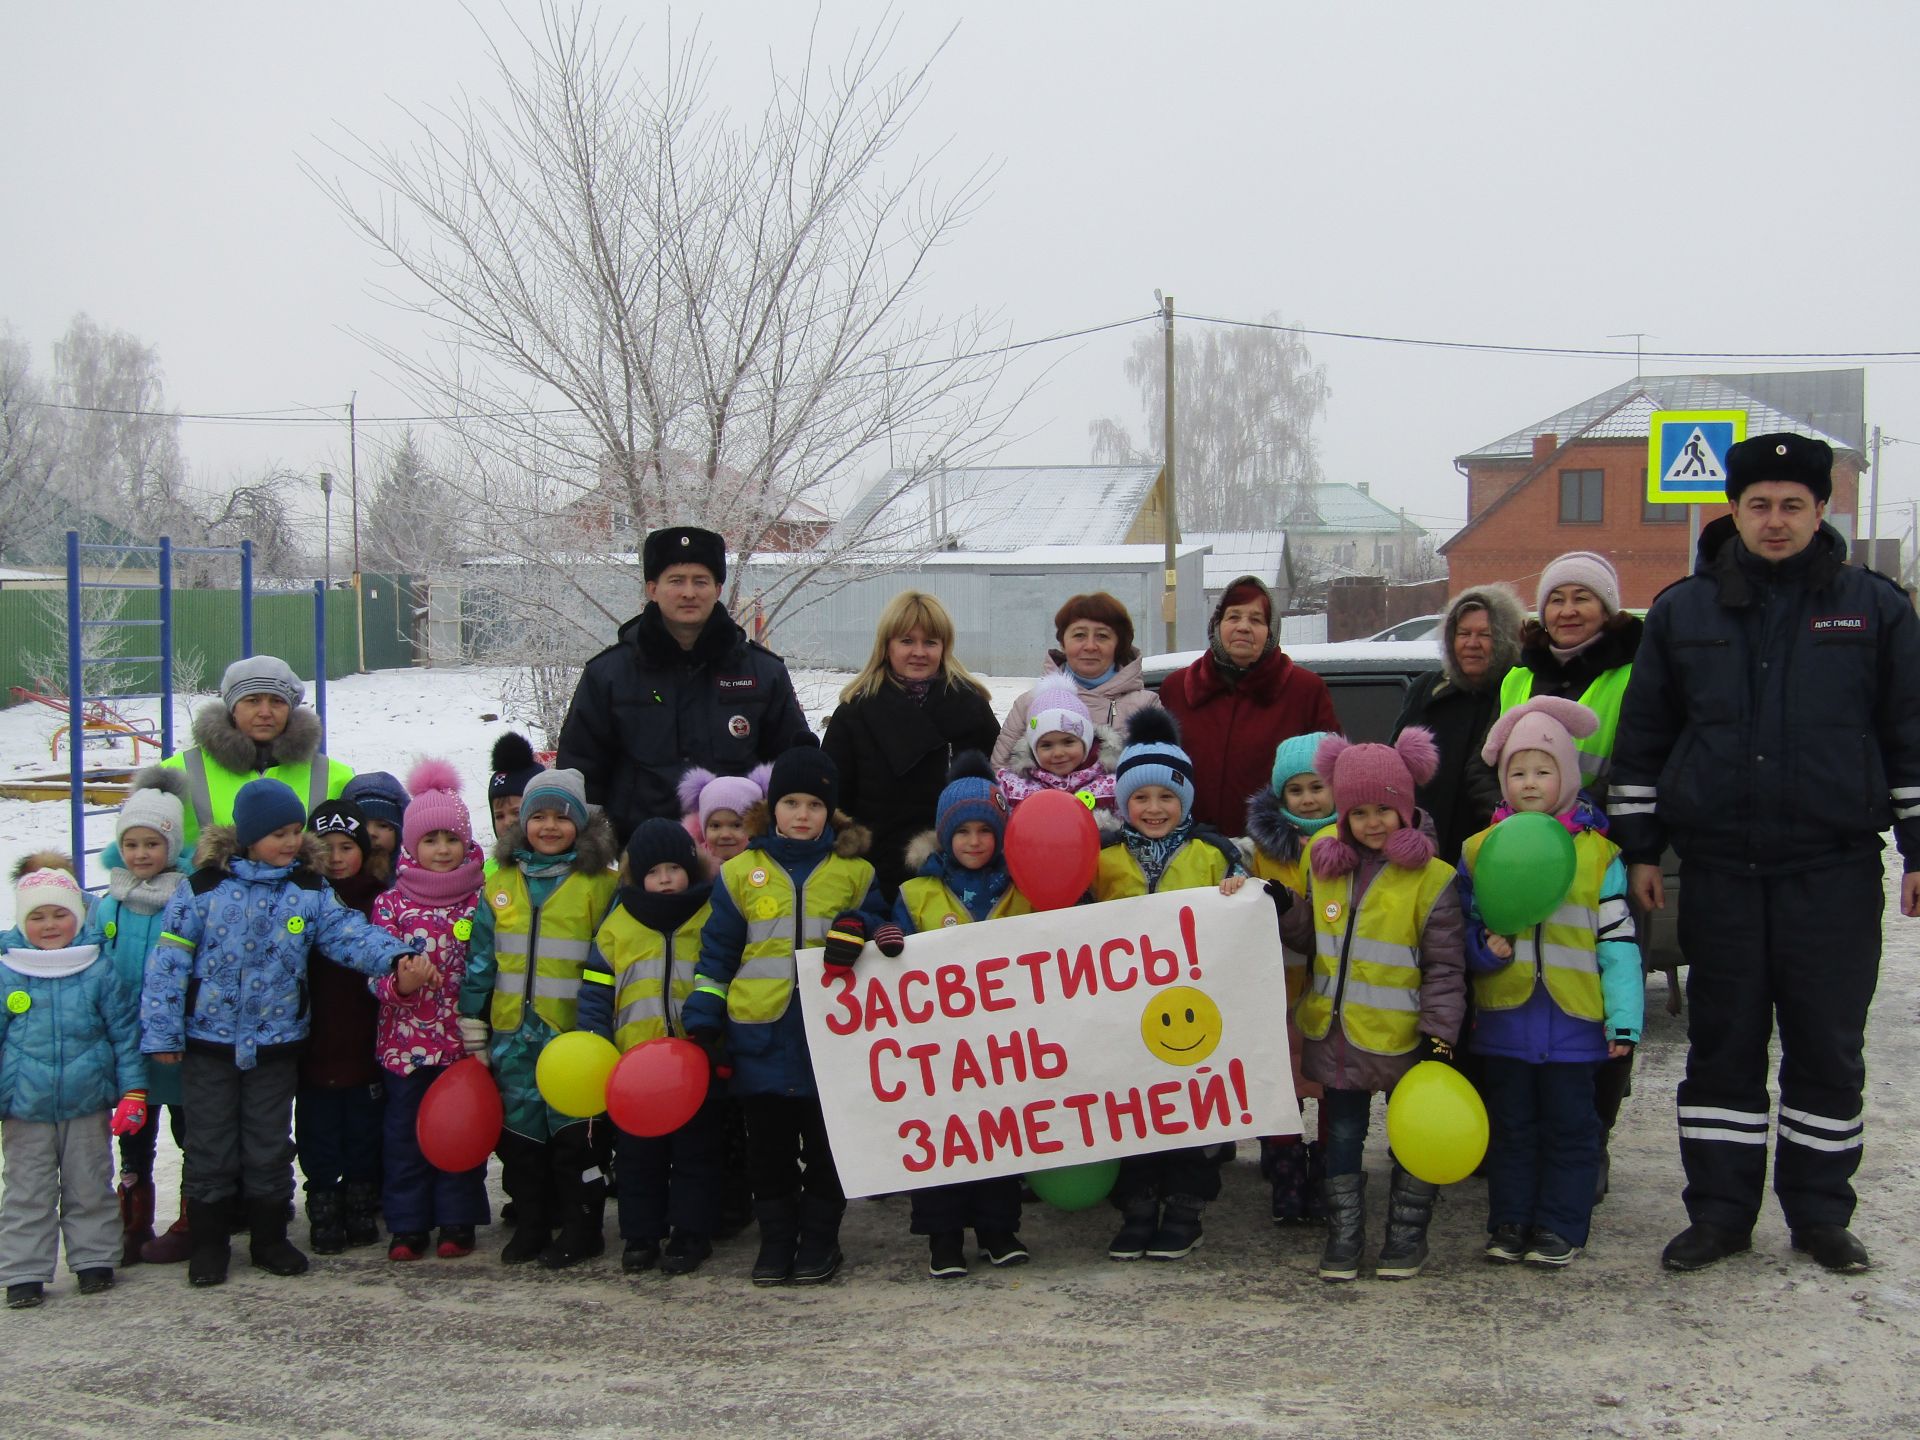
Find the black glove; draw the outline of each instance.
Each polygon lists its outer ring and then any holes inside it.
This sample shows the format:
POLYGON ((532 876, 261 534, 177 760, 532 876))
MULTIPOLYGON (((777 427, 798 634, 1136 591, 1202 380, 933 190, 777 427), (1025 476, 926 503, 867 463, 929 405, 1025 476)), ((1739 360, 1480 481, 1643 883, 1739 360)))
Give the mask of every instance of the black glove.
POLYGON ((1454 1061, 1454 1047, 1449 1043, 1434 1036, 1422 1034, 1420 1038, 1424 1047, 1423 1060, 1432 1060, 1450 1064, 1454 1061))
POLYGON ((1269 880, 1264 882, 1264 890, 1274 905, 1276 912, 1276 918, 1284 917, 1292 907, 1295 898, 1291 889, 1277 881, 1269 880))
POLYGON ((706 1053, 713 1076, 722 1079, 730 1078, 732 1071, 724 1032, 708 1025, 688 1030, 687 1038, 698 1046, 706 1053))
POLYGON ((874 933, 874 943, 884 957, 892 959, 899 956, 903 951, 905 937, 899 926, 889 923, 880 926, 874 933))
POLYGON ((824 941, 825 964, 844 968, 853 966, 864 949, 868 936, 867 920, 857 912, 844 912, 833 921, 824 941))

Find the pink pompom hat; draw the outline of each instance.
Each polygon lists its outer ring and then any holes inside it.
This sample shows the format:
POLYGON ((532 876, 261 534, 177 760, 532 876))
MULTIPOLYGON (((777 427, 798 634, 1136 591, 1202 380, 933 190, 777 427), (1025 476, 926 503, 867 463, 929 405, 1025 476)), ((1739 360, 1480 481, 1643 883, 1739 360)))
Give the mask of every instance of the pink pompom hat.
POLYGON ((1316 752, 1314 768, 1332 791, 1339 819, 1337 835, 1315 839, 1312 850, 1313 871, 1323 878, 1332 879, 1356 869, 1362 857, 1346 817, 1354 807, 1365 804, 1384 805, 1396 811, 1402 826, 1388 837, 1383 853, 1391 864, 1418 870, 1435 856, 1434 841, 1416 827, 1416 787, 1430 779, 1438 769, 1439 751, 1430 730, 1411 725, 1392 744, 1354 743, 1339 734, 1327 735, 1316 752))
POLYGON ((419 840, 436 830, 447 830, 458 836, 466 846, 473 843, 470 815, 459 794, 460 775, 451 763, 443 759, 425 758, 416 764, 406 777, 406 786, 411 798, 402 820, 402 843, 408 854, 415 854, 419 840))

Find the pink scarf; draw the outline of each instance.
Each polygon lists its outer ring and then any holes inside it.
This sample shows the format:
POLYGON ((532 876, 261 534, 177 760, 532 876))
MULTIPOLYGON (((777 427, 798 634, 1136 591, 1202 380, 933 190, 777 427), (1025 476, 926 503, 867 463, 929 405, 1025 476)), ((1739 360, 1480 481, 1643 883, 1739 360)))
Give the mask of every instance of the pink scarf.
POLYGON ((464 860, 451 871, 439 872, 425 869, 409 854, 402 852, 399 857, 395 885, 410 900, 428 907, 443 907, 471 896, 480 890, 483 877, 484 859, 479 847, 469 839, 464 860))

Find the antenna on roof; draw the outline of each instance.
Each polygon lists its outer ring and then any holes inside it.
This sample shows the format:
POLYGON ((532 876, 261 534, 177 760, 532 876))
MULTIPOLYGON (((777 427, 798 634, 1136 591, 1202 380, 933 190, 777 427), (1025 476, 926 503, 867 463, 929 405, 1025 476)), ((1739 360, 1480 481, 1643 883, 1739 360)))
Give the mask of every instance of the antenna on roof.
POLYGON ((1660 338, 1650 335, 1646 332, 1620 332, 1611 334, 1606 338, 1634 338, 1636 342, 1635 356, 1636 360, 1636 380, 1642 378, 1642 355, 1644 338, 1660 338))

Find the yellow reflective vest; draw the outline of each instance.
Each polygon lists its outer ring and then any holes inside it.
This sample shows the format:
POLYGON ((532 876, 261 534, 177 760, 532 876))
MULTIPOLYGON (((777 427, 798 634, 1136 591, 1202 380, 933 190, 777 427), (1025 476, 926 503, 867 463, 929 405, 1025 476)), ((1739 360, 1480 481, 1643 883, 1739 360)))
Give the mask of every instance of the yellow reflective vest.
POLYGON ((1099 901, 1140 896, 1157 892, 1218 886, 1229 874, 1227 857, 1214 844, 1192 838, 1174 854, 1153 890, 1149 890, 1144 872, 1124 843, 1116 843, 1101 849, 1094 884, 1094 896, 1099 901))
MULTIPOLYGON (((1302 1035, 1314 1040, 1326 1039, 1337 1011, 1346 1040, 1357 1049, 1388 1056, 1410 1053, 1418 1042, 1421 972, 1419 967, 1420 941, 1434 905, 1454 882, 1453 870, 1437 858, 1416 871, 1387 863, 1368 884, 1357 912, 1352 905, 1352 875, 1326 879, 1314 874, 1308 902, 1314 907, 1315 951, 1309 988, 1296 1010, 1302 1035)), ((1301 863, 1310 874, 1312 848, 1328 831, 1309 841, 1301 863)))
MULTIPOLYGON (((1283 860, 1271 856, 1256 846, 1250 871, 1255 879, 1276 881, 1299 895, 1306 895, 1309 882, 1303 863, 1304 853, 1292 860, 1283 860)), ((1295 1005, 1304 993, 1308 982, 1309 956, 1283 942, 1282 948, 1288 1004, 1295 1005)), ((1333 827, 1336 822, 1329 820, 1316 834, 1333 827)))
MULTIPOLYGON (((900 888, 900 897, 905 903, 916 933, 972 922, 972 915, 938 876, 917 876, 904 882, 900 888)), ((1034 913, 1032 905, 1017 886, 1009 885, 987 915, 986 920, 1034 913)))
MULTIPOLYGON (((1513 937, 1513 960, 1500 969, 1471 977, 1476 1006, 1487 1011, 1514 1009, 1525 1004, 1542 978, 1550 997, 1568 1016, 1602 1022, 1606 1011, 1596 949, 1603 880, 1619 849, 1598 831, 1583 830, 1574 837, 1576 870, 1569 892, 1549 918, 1529 933, 1513 937)), ((1480 848, 1492 829, 1471 836, 1463 845, 1462 855, 1470 875, 1474 873, 1480 848)))
MULTIPOLYGON (((791 875, 762 849, 751 849, 726 861, 719 878, 745 922, 747 935, 738 970, 725 986, 730 1021, 742 1024, 766 1024, 779 1020, 791 1003, 796 980, 795 952, 822 943, 835 916, 862 908, 873 881, 874 869, 867 860, 831 854, 819 862, 797 892, 791 875)), ((702 988, 722 989, 721 983, 704 974, 697 981, 702 988)))
POLYGON ((695 968, 700 955, 701 933, 712 908, 704 904, 670 935, 644 926, 622 905, 616 904, 599 930, 594 943, 612 972, 614 991, 613 1039, 622 1054, 647 1040, 683 1034, 679 1013, 695 982, 695 968))
POLYGON ((537 908, 532 904, 524 875, 518 866, 502 866, 487 885, 484 896, 494 915, 496 973, 490 1016, 494 1032, 515 1031, 521 1026, 525 1004, 531 999, 533 1011, 557 1032, 575 1029, 581 976, 597 927, 613 901, 619 882, 616 872, 569 873, 537 908))
MULTIPOLYGON (((1588 788, 1604 783, 1609 775, 1623 699, 1631 677, 1631 663, 1600 673, 1579 697, 1579 703, 1593 711, 1600 722, 1595 734, 1575 740, 1582 786, 1588 788)), ((1532 698, 1535 674, 1524 665, 1516 664, 1508 672, 1502 683, 1499 700, 1501 715, 1532 698)))

